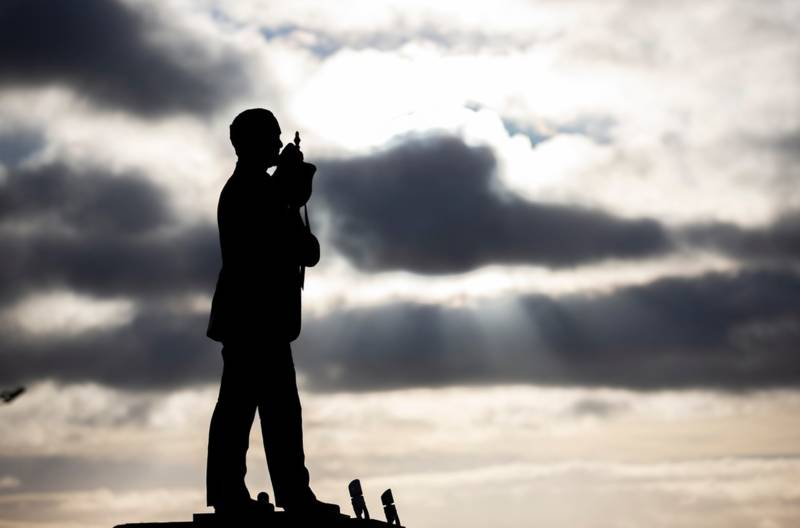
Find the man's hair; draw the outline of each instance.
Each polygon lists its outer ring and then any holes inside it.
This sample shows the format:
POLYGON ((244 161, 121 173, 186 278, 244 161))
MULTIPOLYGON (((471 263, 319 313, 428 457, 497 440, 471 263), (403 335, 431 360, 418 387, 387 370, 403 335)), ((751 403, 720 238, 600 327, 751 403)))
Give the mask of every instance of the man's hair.
POLYGON ((230 140, 238 156, 263 147, 264 134, 273 133, 277 134, 280 129, 278 122, 273 113, 268 110, 261 108, 253 108, 244 111, 237 115, 230 126, 230 140))

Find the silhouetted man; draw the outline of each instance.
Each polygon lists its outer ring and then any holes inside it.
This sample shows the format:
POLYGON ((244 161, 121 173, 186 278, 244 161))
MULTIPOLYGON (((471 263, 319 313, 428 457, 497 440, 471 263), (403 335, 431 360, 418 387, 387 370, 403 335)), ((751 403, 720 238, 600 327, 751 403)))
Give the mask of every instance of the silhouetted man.
POLYGON ((221 192, 217 213, 223 264, 212 303, 208 336, 222 343, 224 364, 218 400, 211 420, 207 472, 207 502, 219 513, 245 513, 258 510, 258 503, 251 498, 244 482, 249 435, 256 409, 259 413, 268 466, 277 505, 288 511, 317 515, 339 512, 338 506, 318 501, 309 486, 309 474, 304 461, 301 411, 290 344, 299 335, 301 318, 300 292, 303 266, 315 266, 319 259, 319 243, 300 217, 300 208, 310 197, 314 166, 303 161, 302 152, 292 143, 281 152, 280 127, 272 113, 264 109, 250 109, 239 114, 230 126, 230 138, 238 157, 236 168, 221 192), (275 171, 271 177, 265 170, 276 165, 275 171))

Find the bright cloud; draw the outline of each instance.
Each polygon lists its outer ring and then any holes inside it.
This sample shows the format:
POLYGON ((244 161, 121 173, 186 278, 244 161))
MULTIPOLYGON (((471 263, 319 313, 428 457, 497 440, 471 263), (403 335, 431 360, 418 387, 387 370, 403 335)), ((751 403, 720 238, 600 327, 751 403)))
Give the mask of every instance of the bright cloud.
POLYGON ((0 317, 6 327, 6 331, 21 331, 33 335, 69 335, 127 324, 131 321, 135 313, 134 303, 127 299, 94 299, 90 297, 78 295, 68 291, 55 291, 47 293, 36 294, 24 299, 17 304, 6 309, 0 317))

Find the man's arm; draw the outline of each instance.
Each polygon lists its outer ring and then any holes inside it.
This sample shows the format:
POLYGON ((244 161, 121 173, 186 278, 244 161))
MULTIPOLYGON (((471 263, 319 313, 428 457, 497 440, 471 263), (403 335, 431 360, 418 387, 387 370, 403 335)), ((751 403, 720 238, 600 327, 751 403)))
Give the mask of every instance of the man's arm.
POLYGON ((302 266, 311 267, 315 266, 319 262, 320 256, 320 245, 317 238, 303 222, 298 211, 293 215, 292 238, 291 242, 292 252, 297 263, 302 266))
POLYGON ((303 206, 310 198, 312 191, 312 185, 313 177, 316 171, 316 166, 304 161, 303 154, 296 145, 290 143, 285 146, 279 157, 277 168, 271 178, 272 186, 276 194, 284 203, 298 208, 303 206))
POLYGON ((299 209, 310 199, 313 176, 317 167, 304 161, 302 153, 296 144, 287 144, 280 156, 277 168, 270 180, 271 186, 278 202, 288 209, 287 228, 289 251, 294 262, 301 266, 312 267, 318 263, 320 256, 320 246, 318 240, 311 232, 309 227, 304 224, 301 218, 299 209))

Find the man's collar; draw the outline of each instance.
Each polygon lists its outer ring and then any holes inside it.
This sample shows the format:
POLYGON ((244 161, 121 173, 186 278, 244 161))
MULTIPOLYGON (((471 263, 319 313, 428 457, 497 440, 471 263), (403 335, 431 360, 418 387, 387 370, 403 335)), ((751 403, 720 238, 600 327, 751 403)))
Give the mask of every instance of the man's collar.
POLYGON ((266 170, 262 169, 257 163, 250 163, 245 160, 238 160, 233 174, 242 174, 260 176, 266 176, 267 174, 266 170))

